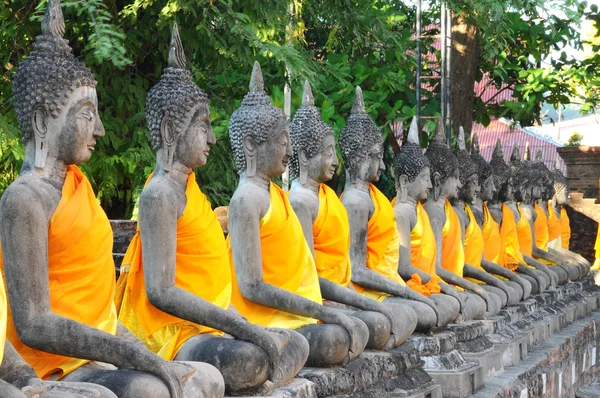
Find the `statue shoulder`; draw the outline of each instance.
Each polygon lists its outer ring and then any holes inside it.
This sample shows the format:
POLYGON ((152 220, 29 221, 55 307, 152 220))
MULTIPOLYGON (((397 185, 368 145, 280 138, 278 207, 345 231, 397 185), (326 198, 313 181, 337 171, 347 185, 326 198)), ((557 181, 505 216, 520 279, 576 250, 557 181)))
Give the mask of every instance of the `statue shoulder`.
POLYGON ((12 219, 24 217, 31 218, 41 218, 48 223, 58 204, 62 196, 62 190, 45 180, 32 175, 22 175, 6 189, 0 202, 0 219, 12 219))
POLYGON ((397 203, 394 207, 394 212, 396 220, 399 224, 405 224, 409 226, 412 231, 417 222, 417 217, 416 210, 415 206, 408 203, 397 203))
POLYGON ((319 210, 319 197, 311 191, 306 189, 301 188, 299 189, 291 189, 288 198, 292 207, 297 214, 301 213, 310 215, 312 222, 317 217, 319 210))
POLYGON ((181 217, 186 205, 186 199, 185 192, 179 192, 174 188, 173 183, 162 177, 158 176, 151 179, 140 195, 139 208, 140 206, 140 217, 142 217, 149 211, 176 211, 177 218, 181 217))
POLYGON ((236 219, 247 219, 250 217, 257 218, 258 220, 264 216, 270 207, 270 194, 268 190, 257 186, 251 183, 240 183, 236 189, 230 201, 228 215, 229 213, 229 220, 236 219))
POLYGON ((342 198, 342 202, 348 213, 364 213, 368 212, 369 216, 374 213, 374 205, 369 193, 362 191, 358 189, 350 189, 345 191, 342 198))

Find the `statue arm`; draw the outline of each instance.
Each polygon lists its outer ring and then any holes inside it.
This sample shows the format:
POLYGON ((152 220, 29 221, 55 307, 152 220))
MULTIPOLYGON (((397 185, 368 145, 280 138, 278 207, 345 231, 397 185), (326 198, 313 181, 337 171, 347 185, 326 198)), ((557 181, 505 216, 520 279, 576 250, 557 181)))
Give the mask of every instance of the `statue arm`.
POLYGON ((8 339, 6 339, 5 344, 3 361, 0 366, 0 380, 4 380, 10 384, 15 386, 20 389, 28 385, 29 381, 33 379, 38 379, 33 369, 21 357, 14 348, 8 339))
POLYGON ((304 194, 302 198, 296 192, 292 191, 289 197, 290 203, 300 222, 306 242, 309 246, 314 258, 314 245, 313 224, 317 214, 319 203, 317 198, 316 203, 311 203, 311 198, 307 198, 304 194), (316 211, 312 210, 316 205, 316 211))
POLYGON ((523 278, 519 277, 516 273, 500 265, 487 260, 483 259, 481 265, 486 271, 486 272, 503 277, 509 280, 520 284, 525 290, 523 278))
POLYGON ((20 339, 25 344, 35 349, 60 355, 109 363, 121 368, 153 373, 165 383, 174 397, 181 397, 181 386, 174 368, 155 354, 148 350, 121 338, 52 312, 50 301, 48 266, 48 233, 49 211, 41 205, 47 202, 47 198, 25 201, 18 199, 23 197, 36 198, 37 194, 25 187, 24 192, 10 193, 6 192, 1 204, 2 223, 1 234, 7 286, 15 326, 20 339))
POLYGON ((426 283, 431 280, 431 276, 428 274, 415 267, 411 263, 411 246, 410 235, 413 224, 412 220, 404 214, 404 209, 400 210, 395 209, 396 223, 400 238, 398 273, 405 280, 411 279, 413 274, 416 273, 420 276, 422 282, 426 283))
MULTIPOLYGON (((465 263, 464 270, 464 275, 484 282, 488 285, 496 287, 503 290, 509 297, 511 293, 507 286, 499 279, 492 275, 475 267, 465 263)), ((482 268, 486 269, 485 268, 482 263, 482 268)), ((486 260, 482 260, 482 262, 486 260)))

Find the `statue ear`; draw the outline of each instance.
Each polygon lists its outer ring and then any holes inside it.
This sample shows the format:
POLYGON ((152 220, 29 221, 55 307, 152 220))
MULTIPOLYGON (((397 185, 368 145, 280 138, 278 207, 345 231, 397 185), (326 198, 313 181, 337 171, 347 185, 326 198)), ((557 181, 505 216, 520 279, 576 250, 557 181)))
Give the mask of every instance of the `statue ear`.
POLYGON ((440 182, 441 176, 439 172, 435 172, 434 171, 432 180, 433 192, 433 197, 434 201, 437 201, 440 195, 441 191, 440 182))
POLYGON ((34 164, 36 168, 43 168, 45 167, 48 150, 47 141, 47 129, 48 119, 50 116, 46 109, 43 105, 37 105, 34 109, 32 115, 32 125, 34 133, 34 143, 35 147, 34 164))
POLYGON ((249 135, 246 135, 243 140, 243 145, 246 161, 246 173, 248 177, 252 177, 256 174, 257 158, 257 146, 255 141, 253 137, 249 135))
POLYGON ((301 184, 306 184, 308 179, 308 157, 305 150, 301 149, 298 154, 299 168, 299 179, 301 184))
POLYGON ((399 180, 398 199, 401 203, 406 203, 408 198, 408 177, 403 174, 399 176, 399 180))
POLYGON ((165 116, 161 123, 160 129, 164 151, 163 150, 164 158, 164 169, 167 173, 171 169, 173 162, 174 154, 176 145, 175 142, 175 138, 176 134, 173 122, 169 116, 165 116))

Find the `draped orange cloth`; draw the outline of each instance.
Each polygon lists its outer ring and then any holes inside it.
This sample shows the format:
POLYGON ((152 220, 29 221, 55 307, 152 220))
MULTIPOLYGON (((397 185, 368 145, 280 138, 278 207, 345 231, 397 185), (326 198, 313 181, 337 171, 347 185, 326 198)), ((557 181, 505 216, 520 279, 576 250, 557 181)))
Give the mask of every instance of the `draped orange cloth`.
POLYGON ((324 278, 334 283, 339 284, 345 287, 349 285, 351 277, 351 267, 349 254, 350 244, 350 228, 347 213, 342 203, 334 191, 325 184, 321 184, 319 191, 319 212, 313 224, 313 235, 315 258, 316 265, 319 276, 324 278))
POLYGON ((548 217, 545 212, 543 208, 538 205, 538 203, 534 203, 534 208, 537 215, 534 225, 536 238, 536 246, 544 251, 548 250, 549 237, 548 224, 548 217))
POLYGON ((500 228, 497 222, 493 218, 486 203, 483 204, 484 218, 482 227, 482 231, 484 243, 484 259, 497 264, 501 264, 502 253, 504 244, 500 232, 500 228))
POLYGON ((556 241, 561 237, 561 224, 560 220, 557 216, 553 207, 549 201, 548 203, 548 212, 549 216, 547 222, 548 220, 548 237, 549 243, 556 241))
POLYGON ((561 214, 560 218, 561 226, 561 242, 563 248, 568 250, 570 246, 571 230, 569 217, 565 208, 561 206, 561 214))
MULTIPOLYGON (((285 193, 275 184, 271 181, 270 188, 270 208, 260 222, 260 234, 263 278, 264 282, 298 295, 322 305, 322 299, 316 266, 312 254, 304 236, 300 222, 293 210, 285 193)), ((228 236, 227 244, 232 275, 232 303, 237 310, 252 323, 270 327, 284 327, 290 329, 295 329, 310 324, 315 324, 317 320, 283 312, 276 309, 258 304, 248 300, 241 294, 235 274, 235 270, 231 244, 228 236)))
POLYGON ((533 246, 533 241, 532 232, 530 224, 521 207, 517 203, 518 211, 519 209, 520 218, 517 224, 517 230, 519 241, 519 246, 522 253, 529 256, 532 256, 533 246))
MULTIPOLYGON (((114 335, 117 327, 117 315, 113 299, 115 292, 115 268, 112 254, 113 238, 111 226, 105 213, 98 203, 90 183, 77 166, 69 165, 67 171, 61 198, 48 226, 48 267, 50 302, 51 310, 57 314, 114 335)), ((47 378, 56 371, 60 378, 90 361, 48 353, 31 348, 20 341, 9 308, 7 336, 14 347, 24 360, 32 366, 39 378, 47 378)), ((4 272, 4 264, 0 256, 0 266, 4 272)))
POLYGON ((4 352, 6 338, 6 334, 8 313, 8 304, 6 292, 4 283, 2 273, 0 273, 0 365, 2 363, 4 352))
POLYGON ((598 227, 597 237, 595 243, 594 250, 595 248, 595 259, 594 263, 590 269, 592 270, 596 270, 600 269, 600 223, 598 227))
POLYGON ((514 214, 510 208, 506 204, 502 204, 502 222, 500 228, 500 240, 502 243, 503 250, 501 253, 500 262, 499 264, 513 271, 517 269, 519 264, 525 264, 525 261, 522 255, 519 240, 517 229, 517 224, 515 221, 514 214))
MULTIPOLYGON (((209 202, 196 183, 195 174, 190 172, 186 187, 186 205, 182 215, 177 221, 175 264, 176 269, 175 285, 225 310, 229 308, 231 293, 231 273, 225 240, 222 230, 209 202)), ((145 281, 141 235, 139 225, 126 253, 118 285, 124 288, 123 301, 120 307, 119 320, 141 340, 145 342, 148 348, 168 360, 173 359, 185 341, 198 334, 207 333, 222 335, 223 333, 208 327, 190 322, 166 313, 152 305, 148 299, 145 281)))
MULTIPOLYGON (((393 207, 390 201, 371 183, 369 193, 374 206, 374 211, 368 222, 367 241, 367 254, 366 267, 403 286, 407 285, 398 273, 399 249, 400 237, 396 225, 393 207)), ((355 289, 361 294, 379 301, 382 301, 390 295, 365 288, 359 285, 354 284, 355 289)))
POLYGON ((442 264, 443 268, 463 278, 463 274, 465 259, 465 255, 462 237, 462 227, 459 218, 449 201, 446 201, 444 207, 446 219, 442 232, 442 264))
MULTIPOLYGON (((483 258, 484 248, 484 243, 482 230, 477 222, 473 213, 468 204, 465 203, 465 212, 469 218, 469 224, 465 230, 464 248, 465 256, 465 263, 477 268, 484 272, 487 272, 481 267, 481 262, 483 258)), ((473 278, 466 278, 475 283, 482 284, 485 283, 473 278)))
POLYGON ((429 218, 421 203, 417 201, 416 208, 417 223, 411 231, 410 237, 411 245, 411 264, 415 267, 431 276, 430 281, 423 285, 420 277, 417 273, 413 274, 411 279, 406 282, 407 286, 416 291, 427 296, 433 294, 440 293, 441 289, 439 285, 440 279, 436 272, 436 255, 435 236, 431 226, 429 218))

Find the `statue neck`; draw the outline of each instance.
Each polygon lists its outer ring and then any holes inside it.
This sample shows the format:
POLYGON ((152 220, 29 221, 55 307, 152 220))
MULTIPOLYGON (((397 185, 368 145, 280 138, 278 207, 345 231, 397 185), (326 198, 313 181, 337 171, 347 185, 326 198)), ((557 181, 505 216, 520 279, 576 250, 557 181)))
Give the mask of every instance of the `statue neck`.
POLYGON ((300 178, 293 180, 293 184, 298 183, 302 188, 311 192, 318 196, 321 183, 317 181, 310 178, 307 178, 307 179, 306 183, 301 183, 299 179, 300 178))
POLYGON ((371 183, 368 181, 362 179, 355 176, 351 176, 351 174, 347 173, 347 177, 345 186, 345 190, 350 188, 360 190, 369 193, 370 191, 370 187, 371 183))
MULTIPOLYGON (((405 203, 410 205, 412 207, 416 208, 417 200, 414 198, 408 195, 407 196, 406 201, 405 203)), ((399 192, 397 195, 397 198, 401 197, 400 196, 399 192)))
POLYGON ((62 187, 66 178, 67 166, 64 162, 59 160, 54 156, 48 154, 43 168, 39 168, 35 167, 35 150, 33 146, 33 139, 30 141, 32 145, 27 144, 26 147, 25 155, 20 174, 24 174, 29 173, 37 176, 43 179, 47 179, 57 184, 62 187))
POLYGON ((187 185, 188 176, 192 173, 192 169, 182 164, 178 161, 174 160, 169 171, 168 172, 164 170, 164 166, 161 161, 157 161, 156 167, 153 175, 162 175, 167 178, 173 181, 185 189, 187 185))
POLYGON ((452 204, 460 209, 464 210, 465 208, 465 201, 459 198, 458 198, 454 200, 452 204))
POLYGON ((247 170, 243 170, 240 174, 240 183, 249 183, 255 185, 268 191, 270 187, 271 179, 268 175, 257 170, 253 176, 247 176, 247 170))

